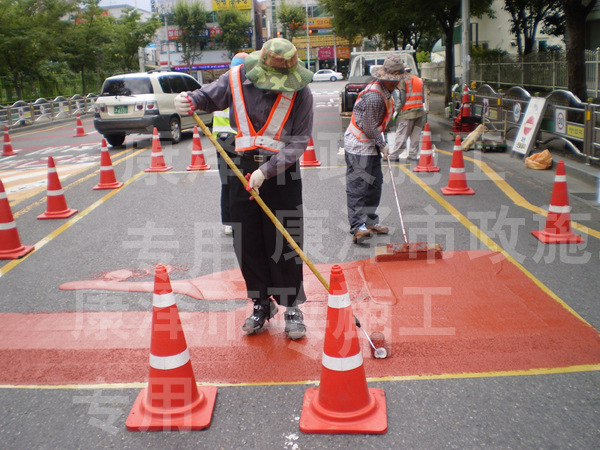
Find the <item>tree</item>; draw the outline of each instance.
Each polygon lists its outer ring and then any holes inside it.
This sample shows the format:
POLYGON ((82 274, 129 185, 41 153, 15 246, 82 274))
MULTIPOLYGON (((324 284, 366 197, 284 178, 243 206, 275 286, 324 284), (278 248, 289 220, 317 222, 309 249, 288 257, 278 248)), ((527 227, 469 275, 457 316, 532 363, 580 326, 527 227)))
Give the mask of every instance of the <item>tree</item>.
POLYGON ((535 49, 535 39, 538 27, 543 24, 546 19, 554 15, 560 7, 560 0, 505 0, 505 6, 502 8, 507 11, 511 17, 511 32, 515 35, 517 43, 518 53, 524 56, 532 53, 535 49))
POLYGON ((208 40, 206 32, 206 24, 209 18, 209 14, 201 1, 196 0, 191 3, 180 0, 176 4, 173 13, 173 20, 180 29, 181 33, 177 40, 182 45, 182 57, 185 63, 188 67, 189 73, 192 74, 192 68, 195 61, 201 58, 204 49, 208 40))
POLYGON ((283 37, 290 40, 294 37, 305 31, 306 19, 306 11, 300 6, 295 6, 287 4, 285 1, 282 1, 277 14, 277 19, 282 26, 283 32, 283 37))
POLYGON ((219 37, 218 40, 223 43, 228 52, 229 60, 248 42, 248 30, 252 28, 252 22, 242 11, 235 9, 227 9, 219 12, 217 17, 219 25, 222 29, 222 33, 219 37))
POLYGON ((103 9, 98 6, 99 0, 85 0, 80 3, 85 7, 74 14, 74 20, 65 27, 60 42, 61 58, 67 62, 72 71, 80 73, 82 82, 82 90, 86 92, 86 81, 85 76, 86 70, 94 71, 101 67, 105 57, 105 53, 111 40, 111 27, 115 24, 115 19, 107 15, 103 9))
POLYGON ((597 0, 560 0, 565 17, 566 45, 567 73, 567 81, 568 89, 581 99, 585 101, 587 97, 585 65, 585 20, 596 4, 597 0))
POLYGON ((47 0, 43 1, 23 0, 0 0, 0 52, 2 56, 0 60, 0 73, 11 77, 17 97, 21 98, 24 84, 37 75, 40 65, 56 54, 58 37, 63 31, 65 23, 62 19, 73 7, 64 0, 47 0))
POLYGON ((127 7, 123 9, 121 17, 117 21, 112 30, 112 37, 107 54, 107 58, 113 66, 118 67, 120 71, 126 72, 135 71, 138 66, 138 51, 139 47, 146 47, 154 38, 155 33, 161 25, 160 21, 155 14, 148 21, 141 21, 141 13, 135 9, 127 7))

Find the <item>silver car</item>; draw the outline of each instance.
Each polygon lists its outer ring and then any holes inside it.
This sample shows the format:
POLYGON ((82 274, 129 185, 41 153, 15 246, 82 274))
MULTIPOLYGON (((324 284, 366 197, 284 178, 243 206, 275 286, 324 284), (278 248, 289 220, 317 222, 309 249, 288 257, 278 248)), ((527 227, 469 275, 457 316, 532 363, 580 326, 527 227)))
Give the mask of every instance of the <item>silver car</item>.
MULTIPOLYGON (((146 73, 134 73, 115 75, 108 78, 104 81, 101 94, 96 100, 94 124, 96 130, 104 136, 109 144, 113 146, 121 146, 128 134, 152 134, 155 127, 162 138, 171 139, 173 143, 178 143, 181 139, 182 131, 192 129, 195 123, 191 116, 180 116, 174 108, 174 99, 181 91, 191 91, 202 88, 200 84, 192 77, 186 74, 175 72, 154 71, 146 73)), ((200 117, 207 126, 212 126, 212 114, 199 112, 200 117)))

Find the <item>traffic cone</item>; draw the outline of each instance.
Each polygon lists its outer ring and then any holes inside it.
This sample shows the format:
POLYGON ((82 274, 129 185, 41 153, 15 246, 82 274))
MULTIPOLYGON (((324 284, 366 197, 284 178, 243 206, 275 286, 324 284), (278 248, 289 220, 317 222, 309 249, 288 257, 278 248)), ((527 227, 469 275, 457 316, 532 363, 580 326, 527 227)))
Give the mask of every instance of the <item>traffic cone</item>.
POLYGON ((420 150, 420 157, 419 162, 417 166, 413 168, 413 172, 440 172, 440 167, 435 166, 433 160, 433 151, 431 139, 431 134, 430 129, 428 123, 426 123, 423 130, 422 135, 420 150))
POLYGON ((463 95, 461 101, 461 110, 462 118, 469 117, 471 116, 470 103, 470 98, 469 93, 468 86, 465 85, 463 92, 463 95))
POLYGON ((78 112, 76 116, 77 118, 77 125, 76 134, 72 137, 77 137, 86 136, 81 119, 79 114, 78 112))
POLYGON ((45 212, 37 217, 39 219, 58 219, 71 217, 79 211, 76 209, 68 209, 63 190, 57 173, 54 161, 52 156, 48 156, 47 197, 47 208, 45 212))
POLYGON ((467 186, 464 163, 461 144, 461 140, 459 134, 456 137, 452 160, 449 177, 448 186, 440 189, 444 195, 472 195, 475 193, 473 189, 467 186))
POLYGON ((308 389, 305 393, 299 428, 305 433, 346 434, 384 434, 387 430, 387 417, 385 392, 381 389, 367 387, 362 355, 355 322, 343 272, 339 265, 334 265, 331 271, 330 284, 320 386, 308 389))
POLYGON ((4 129, 4 140, 3 151, 2 156, 11 156, 17 154, 14 150, 11 143, 10 138, 9 131, 7 126, 5 126, 4 129))
POLYGON ((564 161, 560 161, 557 167, 553 189, 545 226, 543 230, 532 231, 532 234, 545 244, 554 243, 580 243, 584 241, 582 237, 571 231, 570 224, 570 208, 568 200, 568 194, 566 176, 564 161))
POLYGON ((165 265, 156 265, 153 304, 152 330, 150 349, 150 363, 148 387, 143 389, 137 397, 126 421, 127 430, 135 431, 182 430, 201 430, 210 426, 218 388, 214 386, 203 386, 199 390, 194 376, 186 341, 168 274, 165 265))
POLYGON ((210 165, 206 164, 200 139, 199 132, 197 126, 194 126, 193 135, 193 139, 192 156, 191 165, 187 167, 187 171, 191 171, 206 170, 210 169, 210 165))
POLYGON ((153 131, 152 146, 152 150, 151 167, 145 170, 145 172, 164 172, 168 171, 172 169, 172 167, 166 166, 163 155, 158 132, 155 126, 153 131))
POLYGON ((111 158, 107 147, 107 143, 105 139, 102 139, 101 148, 101 158, 100 181, 97 185, 92 188, 95 190, 112 189, 116 189, 121 187, 125 183, 121 182, 117 182, 113 168, 111 158))
POLYGON ((310 166, 320 166, 321 162, 316 159, 315 149, 314 147, 313 138, 311 137, 304 153, 303 154, 300 164, 301 167, 310 166))
POLYGON ((34 250, 34 246, 28 246, 22 245, 6 193, 2 182, 0 179, 0 259, 4 260, 20 258, 34 250))

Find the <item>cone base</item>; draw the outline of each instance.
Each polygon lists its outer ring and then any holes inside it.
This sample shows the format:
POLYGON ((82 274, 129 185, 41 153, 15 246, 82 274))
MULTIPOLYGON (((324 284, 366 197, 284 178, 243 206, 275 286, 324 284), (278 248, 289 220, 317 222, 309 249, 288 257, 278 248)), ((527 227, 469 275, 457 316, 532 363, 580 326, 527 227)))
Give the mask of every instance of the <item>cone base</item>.
POLYGON ((87 134, 83 131, 77 131, 77 133, 71 137, 80 137, 87 136, 87 134))
POLYGON ((126 428, 131 431, 139 431, 200 430, 208 428, 210 426, 215 405, 217 393, 217 387, 213 386, 204 386, 199 390, 201 399, 198 405, 191 405, 189 409, 185 411, 177 410, 170 414, 158 414, 147 411, 143 404, 147 394, 147 388, 144 388, 137 397, 126 421, 126 428))
POLYGON ((47 211, 37 217, 37 219, 41 220, 50 219, 58 219, 67 218, 72 216, 76 214, 78 211, 77 209, 65 209, 67 210, 56 212, 51 212, 47 211))
POLYGON ((206 164, 202 164, 204 165, 192 165, 188 166, 186 170, 189 171, 201 171, 210 169, 210 165, 206 164))
POLYGON ((11 149, 8 150, 4 149, 2 154, 0 156, 12 156, 17 154, 18 153, 11 149))
POLYGON ((305 393, 299 428, 304 433, 311 434, 383 434, 387 432, 387 414, 385 393, 382 389, 374 388, 369 388, 368 391, 375 403, 374 408, 366 415, 361 415, 359 411, 355 414, 351 413, 319 412, 313 407, 318 398, 318 387, 308 389, 305 393))
POLYGON ((573 243, 581 243, 585 240, 580 236, 572 232, 556 234, 547 232, 544 228, 544 230, 540 230, 532 231, 531 233, 542 242, 546 244, 573 243))
POLYGON ((471 187, 454 188, 447 186, 448 187, 440 188, 441 192, 445 195, 471 195, 475 194, 474 190, 471 187))
POLYGON ((320 166, 322 162, 318 161, 301 161, 300 164, 301 167, 311 167, 320 166))
POLYGON ((413 172, 438 172, 440 171, 440 167, 434 166, 421 166, 419 165, 413 168, 413 172))
POLYGON ((21 246, 10 250, 0 251, 0 260, 7 260, 18 259, 26 255, 34 250, 35 246, 29 246, 21 245, 21 246))
POLYGON ((151 167, 149 168, 144 170, 144 172, 164 172, 168 171, 172 169, 172 167, 167 166, 164 166, 160 167, 151 167))
POLYGON ((113 183, 100 183, 93 187, 93 190, 100 190, 117 189, 123 186, 125 184, 122 182, 115 182, 113 183))

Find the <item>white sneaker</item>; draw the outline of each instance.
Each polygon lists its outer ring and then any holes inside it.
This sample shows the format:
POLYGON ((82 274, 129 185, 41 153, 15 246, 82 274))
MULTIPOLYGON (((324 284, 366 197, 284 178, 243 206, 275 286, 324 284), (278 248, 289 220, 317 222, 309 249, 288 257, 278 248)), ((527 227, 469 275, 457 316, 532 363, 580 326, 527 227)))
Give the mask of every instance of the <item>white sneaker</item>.
POLYGON ((224 234, 227 235, 233 235, 233 230, 232 226, 228 225, 224 225, 224 234))

